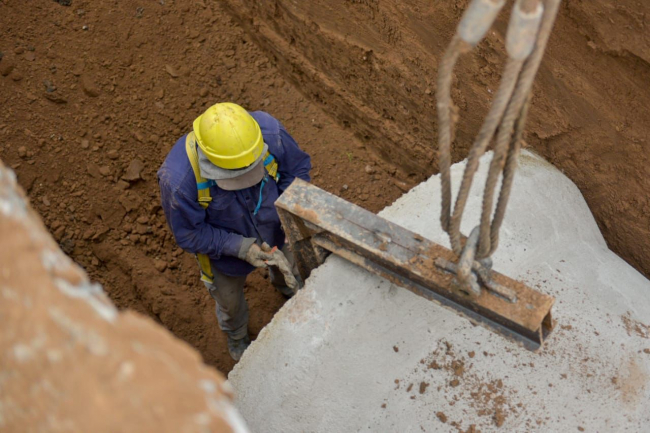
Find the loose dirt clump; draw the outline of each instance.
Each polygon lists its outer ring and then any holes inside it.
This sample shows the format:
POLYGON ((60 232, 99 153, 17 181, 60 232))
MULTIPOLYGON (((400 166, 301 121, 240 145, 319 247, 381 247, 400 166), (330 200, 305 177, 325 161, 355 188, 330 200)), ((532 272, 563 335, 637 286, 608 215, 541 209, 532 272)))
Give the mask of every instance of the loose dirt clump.
POLYGON ((646 325, 632 318, 631 312, 628 311, 625 315, 621 316, 623 323, 629 336, 636 335, 642 338, 649 339, 650 337, 650 325, 646 325))
POLYGON ((464 373, 464 362, 461 360, 455 360, 454 362, 453 360, 451 367, 453 371, 456 376, 462 377, 464 373))
MULTIPOLYGON (((424 372, 431 372, 431 379, 428 383, 439 383, 443 380, 443 385, 437 387, 438 391, 443 394, 450 406, 454 406, 458 401, 466 401, 478 416, 485 418, 491 425, 502 426, 509 415, 515 415, 521 411, 522 405, 512 401, 516 392, 505 386, 501 378, 488 378, 472 371, 471 357, 467 358, 455 353, 451 344, 445 340, 439 342, 437 349, 433 352, 421 363, 425 365, 424 372), (446 377, 441 375, 447 373, 446 377)), ((460 423, 457 430, 462 431, 460 423)))
POLYGON ((503 412, 502 409, 498 407, 495 412, 494 416, 494 420, 497 427, 501 427, 503 425, 505 421, 505 417, 503 412))

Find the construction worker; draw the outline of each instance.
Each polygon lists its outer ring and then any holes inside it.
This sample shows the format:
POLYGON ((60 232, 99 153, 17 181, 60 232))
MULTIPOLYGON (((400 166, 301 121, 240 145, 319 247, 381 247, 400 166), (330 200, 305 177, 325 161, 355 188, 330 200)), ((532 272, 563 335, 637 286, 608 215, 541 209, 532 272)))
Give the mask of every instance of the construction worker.
MULTIPOLYGON (((227 334, 229 352, 234 360, 239 360, 250 343, 248 332, 248 308, 244 295, 244 286, 247 275, 257 267, 265 267, 272 257, 268 247, 276 247, 283 253, 287 263, 297 275, 292 254, 285 243, 285 237, 274 203, 296 177, 309 181, 310 157, 301 149, 279 121, 267 113, 260 111, 250 113, 238 105, 231 103, 218 103, 208 109, 193 122, 193 131, 177 141, 158 172, 158 178, 163 208, 168 223, 178 245, 186 251, 197 255, 202 278, 210 294, 216 302, 216 315, 221 329, 227 334)), ((279 270, 269 267, 272 284, 287 298, 293 294, 279 270)))

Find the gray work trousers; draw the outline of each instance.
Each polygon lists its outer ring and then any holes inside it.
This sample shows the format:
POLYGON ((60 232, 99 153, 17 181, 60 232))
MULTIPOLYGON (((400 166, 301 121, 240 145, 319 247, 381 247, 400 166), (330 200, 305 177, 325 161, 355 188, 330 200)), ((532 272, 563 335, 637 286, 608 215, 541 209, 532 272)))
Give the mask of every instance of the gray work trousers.
MULTIPOLYGON (((243 338, 247 335, 248 329, 249 309, 244 294, 244 288, 246 276, 229 276, 220 272, 213 268, 214 281, 211 283, 204 282, 211 296, 216 302, 216 314, 219 325, 221 329, 234 339, 239 339, 243 338)), ((286 285, 283 275, 277 267, 271 266, 269 269, 269 273, 272 284, 276 287, 282 287, 286 285)), ((294 257, 286 243, 282 250, 290 264, 294 275, 298 275, 294 257)))

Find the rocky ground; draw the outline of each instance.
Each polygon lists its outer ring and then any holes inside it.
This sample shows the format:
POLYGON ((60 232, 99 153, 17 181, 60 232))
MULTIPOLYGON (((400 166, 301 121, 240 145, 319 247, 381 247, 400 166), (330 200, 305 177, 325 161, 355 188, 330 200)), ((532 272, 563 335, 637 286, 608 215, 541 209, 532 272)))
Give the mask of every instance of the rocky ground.
MULTIPOLYGON (((119 308, 130 308, 152 317, 202 352, 205 361, 226 374, 233 366, 214 316, 214 303, 200 282, 194 258, 177 248, 161 211, 155 173, 175 141, 191 128, 191 123, 204 109, 218 101, 235 101, 252 110, 266 110, 282 121, 301 146, 313 156, 313 183, 376 212, 411 187, 395 177, 398 170, 382 162, 355 138, 352 131, 339 125, 283 78, 267 57, 216 2, 97 2, 73 0, 69 6, 50 0, 33 1, 27 9, 22 2, 0 0, 0 53, 0 106, 0 158, 17 172, 20 184, 28 191, 30 199, 61 247, 95 279, 101 283, 119 308)), ((257 271, 247 283, 246 294, 251 310, 251 331, 254 337, 285 301, 272 289, 265 274, 257 271)))

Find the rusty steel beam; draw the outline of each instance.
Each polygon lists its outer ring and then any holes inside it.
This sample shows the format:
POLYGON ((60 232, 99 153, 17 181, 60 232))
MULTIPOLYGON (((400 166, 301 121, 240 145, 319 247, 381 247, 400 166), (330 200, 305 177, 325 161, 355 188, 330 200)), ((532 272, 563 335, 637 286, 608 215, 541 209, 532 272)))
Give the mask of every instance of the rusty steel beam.
POLYGON ((434 265, 437 258, 453 262, 458 261, 453 252, 406 229, 306 182, 296 179, 275 203, 286 234, 294 252, 300 274, 305 281, 312 270, 322 264, 328 255, 332 253, 385 278, 417 294, 458 312, 474 323, 481 324, 524 345, 529 350, 538 350, 552 329, 551 309, 555 298, 536 291, 521 283, 496 272, 491 273, 493 281, 516 293, 516 302, 511 302, 487 290, 482 290, 480 296, 472 296, 453 288, 453 275, 434 265))

